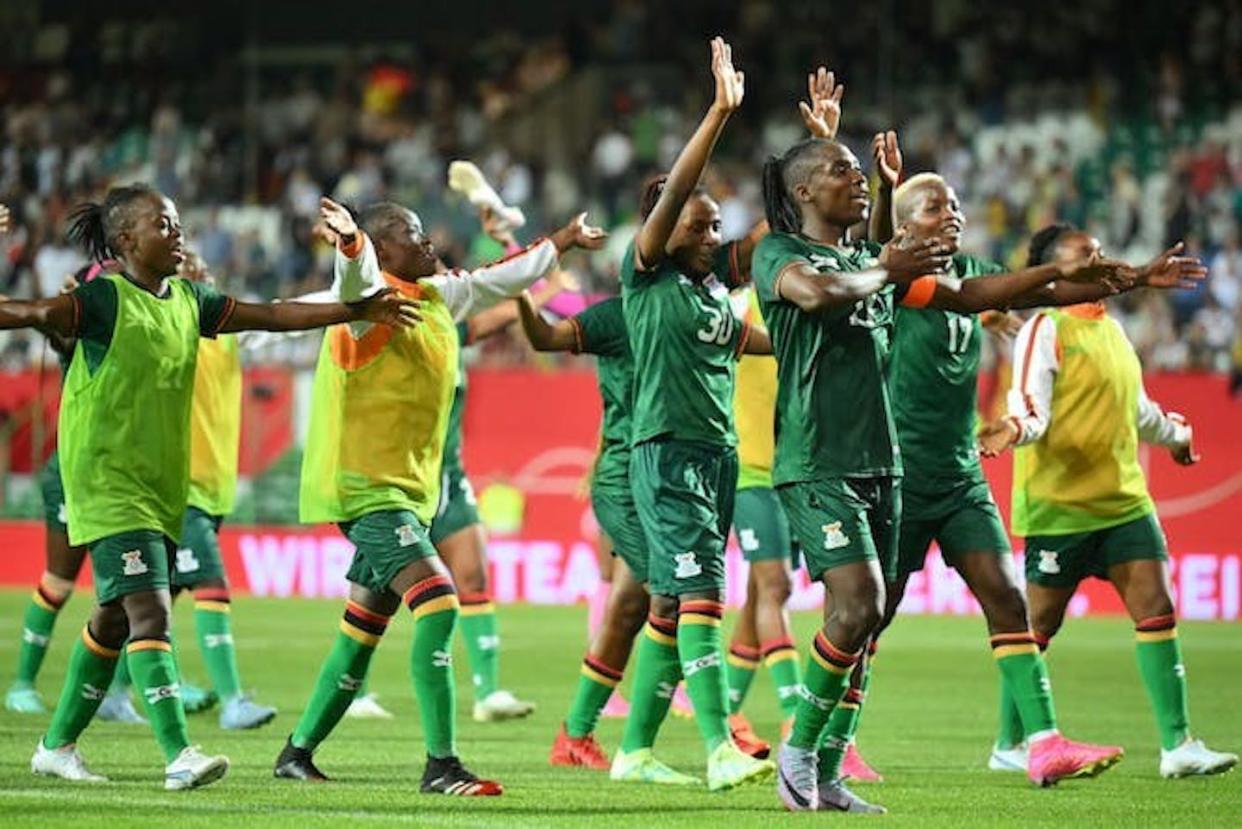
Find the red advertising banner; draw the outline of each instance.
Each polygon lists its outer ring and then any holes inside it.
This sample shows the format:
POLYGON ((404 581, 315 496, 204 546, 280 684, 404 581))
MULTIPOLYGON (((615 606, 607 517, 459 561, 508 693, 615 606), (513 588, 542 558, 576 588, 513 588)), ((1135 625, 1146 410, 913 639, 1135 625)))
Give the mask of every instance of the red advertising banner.
MULTIPOLYGON (((465 425, 465 461, 483 505, 491 485, 511 486, 522 494, 520 529, 512 534, 493 534, 488 544, 492 587, 497 601, 560 604, 583 600, 593 592, 600 576, 595 554, 596 527, 584 490, 597 436, 600 405, 591 372, 509 371, 472 373, 465 425)), ((1148 394, 1167 409, 1182 412, 1194 426, 1203 461, 1192 469, 1175 466, 1162 449, 1144 450, 1144 460, 1172 550, 1172 573, 1178 613, 1190 619, 1238 619, 1242 614, 1242 527, 1242 443, 1236 435, 1242 420, 1242 402, 1229 397, 1224 377, 1156 374, 1146 379, 1148 394)), ((242 527, 225 525, 220 544, 236 590, 262 596, 343 596, 352 546, 332 527, 242 527)), ((912 577, 903 606, 904 613, 977 614, 980 609, 958 577, 933 550, 923 572, 912 577)), ((32 585, 42 569, 43 529, 37 522, 0 523, 0 585, 32 585)), ((1121 612, 1121 606, 1110 586, 1094 579, 1083 586, 1070 609, 1073 615, 1121 612)), ((729 601, 737 605, 745 592, 745 564, 735 544, 729 546, 729 601)), ((986 466, 1003 512, 1009 503, 1010 462, 1003 458, 986 466)), ((807 610, 819 606, 823 590, 799 573, 791 606, 807 610)))

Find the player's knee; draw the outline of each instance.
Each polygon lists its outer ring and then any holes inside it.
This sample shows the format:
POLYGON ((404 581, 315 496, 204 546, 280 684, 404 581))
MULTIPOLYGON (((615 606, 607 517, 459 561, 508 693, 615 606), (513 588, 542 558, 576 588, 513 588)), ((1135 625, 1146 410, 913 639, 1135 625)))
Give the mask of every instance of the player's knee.
POLYGON ((676 619, 679 606, 679 601, 677 597, 673 596, 652 595, 650 601, 650 613, 658 618, 671 619, 676 619))
POLYGON ((170 636, 171 620, 171 602, 169 594, 164 591, 149 591, 124 597, 123 602, 125 614, 128 620, 130 639, 162 639, 170 636))
POLYGON ((636 590, 619 592, 614 598, 611 609, 614 622, 618 627, 634 635, 641 629, 649 611, 649 599, 645 591, 640 588, 636 590))
POLYGON ((766 573, 759 577, 756 584, 757 602, 761 605, 773 606, 778 609, 783 608, 790 598, 792 591, 791 581, 787 573, 782 569, 774 572, 766 573))
POLYGON ((100 605, 93 610, 88 624, 92 637, 102 645, 109 648, 118 649, 122 646, 129 635, 129 623, 125 612, 119 603, 100 605))
POLYGON ((860 647, 878 628, 884 616, 884 591, 882 586, 876 585, 869 588, 861 588, 850 595, 841 599, 836 605, 835 616, 838 623, 845 631, 851 642, 851 647, 860 647))
POLYGON ((49 570, 43 573, 38 584, 38 590, 43 597, 58 608, 68 601, 74 591, 74 581, 57 575, 49 570))
POLYGON ((981 591, 977 597, 980 601, 984 613, 993 629, 1009 631, 1025 630, 1029 626, 1026 601, 1023 592, 1015 584, 998 584, 985 591, 981 591))

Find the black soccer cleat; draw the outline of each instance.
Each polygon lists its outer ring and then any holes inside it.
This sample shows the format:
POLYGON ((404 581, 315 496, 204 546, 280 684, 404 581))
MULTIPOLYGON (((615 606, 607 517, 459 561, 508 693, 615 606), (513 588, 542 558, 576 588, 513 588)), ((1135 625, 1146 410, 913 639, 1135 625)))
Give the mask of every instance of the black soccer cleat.
POLYGON ((421 792, 470 797, 477 796, 500 796, 503 792, 503 787, 499 782, 481 779, 463 767, 458 757, 436 758, 429 757, 421 785, 421 792))
POLYGON ((317 768, 313 763, 311 750, 294 746, 290 738, 278 757, 274 767, 274 777, 287 779, 317 782, 326 782, 330 779, 317 768))

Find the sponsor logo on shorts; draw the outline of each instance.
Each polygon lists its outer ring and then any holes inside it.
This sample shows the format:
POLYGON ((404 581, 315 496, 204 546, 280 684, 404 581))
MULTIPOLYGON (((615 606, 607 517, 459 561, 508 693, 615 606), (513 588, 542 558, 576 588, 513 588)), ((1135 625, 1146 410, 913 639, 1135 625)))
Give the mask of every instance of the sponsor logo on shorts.
POLYGON ((133 576, 148 573, 149 569, 147 565, 143 560, 141 550, 133 550, 122 553, 121 557, 123 562, 123 575, 128 576, 133 576))
POLYGON ((842 548, 848 546, 851 540, 842 530, 842 522, 836 521, 825 525, 821 528, 824 534, 824 550, 832 550, 842 548))
POLYGON ((183 573, 196 572, 200 567, 200 563, 192 550, 187 548, 177 550, 175 565, 178 572, 183 573))
POLYGON ((344 672, 338 679, 338 689, 347 692, 355 692, 361 688, 363 684, 363 678, 356 678, 344 672))
POLYGON ((415 527, 409 524, 405 524, 396 528, 394 531, 397 537, 399 546, 404 547, 408 547, 417 544, 418 540, 418 536, 415 527))
POLYGON ((163 700, 175 698, 179 697, 179 683, 173 683, 166 685, 156 686, 144 688, 143 692, 148 704, 153 705, 163 700))
POLYGON ((759 549, 760 543, 753 529, 749 528, 744 528, 739 531, 738 536, 739 543, 742 549, 747 552, 752 552, 759 549))
POLYGON ((1037 552, 1039 559, 1037 567, 1038 571, 1045 574, 1057 574, 1061 573, 1061 567, 1059 561, 1059 551, 1041 550, 1037 552))
POLYGON ((703 570, 701 565, 697 561, 696 555, 694 551, 675 555, 676 566, 674 577, 680 579, 691 578, 702 574, 703 570))

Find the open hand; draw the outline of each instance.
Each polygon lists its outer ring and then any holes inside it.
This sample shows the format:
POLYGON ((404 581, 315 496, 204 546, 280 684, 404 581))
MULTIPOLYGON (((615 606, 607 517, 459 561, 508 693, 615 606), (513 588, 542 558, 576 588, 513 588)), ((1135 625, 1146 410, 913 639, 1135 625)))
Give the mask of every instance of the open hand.
POLYGON ((838 131, 842 111, 841 102, 844 91, 844 84, 835 84, 835 74, 821 65, 815 72, 808 75, 808 91, 810 102, 799 101, 799 110, 806 127, 813 136, 825 139, 834 139, 838 131))
POLYGON ((421 302, 404 296, 389 287, 369 298, 351 304, 355 309, 357 319, 401 328, 410 327, 421 320, 421 302))
POLYGON ((1179 242, 1138 270, 1138 285, 1165 289, 1172 288, 1194 289, 1207 276, 1208 270, 1197 257, 1183 256, 1185 246, 1183 242, 1179 242))
POLYGON ((711 54, 711 69, 715 82, 715 96, 713 107, 725 113, 732 113, 741 105, 744 95, 744 72, 736 71, 733 65, 731 47, 721 37, 716 37, 710 42, 711 54))
POLYGON ((1119 260, 1103 257, 1097 254, 1083 258, 1060 267, 1060 278, 1070 282, 1103 285, 1115 293, 1132 288, 1136 283, 1139 274, 1133 267, 1119 260))
POLYGON ((895 130, 875 134, 872 143, 872 154, 876 169, 881 175, 889 187, 897 187, 903 167, 902 157, 895 130))
POLYGON ((320 201, 320 219, 324 226, 336 236, 338 241, 347 245, 351 243, 358 232, 358 226, 349 211, 341 205, 326 197, 322 197, 320 201))
POLYGON ((946 271, 951 261, 950 253, 939 240, 931 238, 916 240, 903 230, 899 230, 894 236, 882 249, 879 256, 880 265, 890 273, 908 276, 919 276, 946 271))
POLYGON ((997 457, 1015 444, 1019 436, 1018 427, 1011 418, 1004 418, 985 425, 980 430, 977 435, 981 454, 985 457, 997 457))
POLYGON ((556 231, 549 237, 561 253, 577 247, 589 250, 596 250, 602 247, 608 238, 608 233, 601 228, 586 224, 587 212, 579 214, 563 227, 556 231))
POLYGON ((1188 436, 1185 443, 1169 448, 1172 458, 1178 465, 1189 466, 1198 463, 1201 458, 1200 454, 1194 449, 1194 443, 1193 428, 1188 424, 1183 416, 1175 412, 1169 412, 1167 416, 1169 419, 1186 426, 1188 436))

